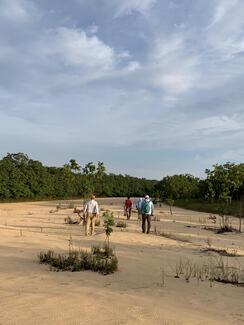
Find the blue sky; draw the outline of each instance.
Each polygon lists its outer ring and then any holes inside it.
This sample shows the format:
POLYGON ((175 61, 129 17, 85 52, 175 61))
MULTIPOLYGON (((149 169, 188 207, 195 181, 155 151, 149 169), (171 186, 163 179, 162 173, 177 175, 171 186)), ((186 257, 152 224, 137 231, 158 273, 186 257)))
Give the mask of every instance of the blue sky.
POLYGON ((214 164, 228 161, 243 162, 244 156, 244 0, 45 0, 0 0, 0 155, 4 156, 8 152, 22 152, 49 165, 63 165, 72 157, 82 164, 91 161, 103 161, 110 172, 123 173, 144 177, 159 179, 168 174, 187 173, 202 176, 205 169, 214 164))

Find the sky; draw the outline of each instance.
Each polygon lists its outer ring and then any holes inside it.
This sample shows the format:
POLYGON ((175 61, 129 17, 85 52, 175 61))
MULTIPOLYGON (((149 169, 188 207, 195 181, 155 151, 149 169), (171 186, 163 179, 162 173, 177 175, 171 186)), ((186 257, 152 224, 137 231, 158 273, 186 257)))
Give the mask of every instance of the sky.
POLYGON ((187 173, 203 177, 205 168, 210 168, 214 164, 229 161, 238 163, 244 160, 244 0, 44 0, 0 0, 0 157, 5 156, 7 152, 23 152, 47 165, 61 166, 73 157, 82 165, 90 161, 103 161, 109 172, 127 174, 135 176, 158 179, 168 175, 187 173))

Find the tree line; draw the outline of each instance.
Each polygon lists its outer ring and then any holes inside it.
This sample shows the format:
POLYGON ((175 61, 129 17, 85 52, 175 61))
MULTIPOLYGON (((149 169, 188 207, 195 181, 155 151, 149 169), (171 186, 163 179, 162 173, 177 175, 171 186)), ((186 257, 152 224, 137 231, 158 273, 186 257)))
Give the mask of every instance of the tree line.
POLYGON ((45 166, 39 161, 30 159, 25 153, 8 153, 0 162, 0 201, 11 200, 66 198, 86 197, 93 193, 101 197, 123 197, 128 195, 137 197, 147 194, 161 200, 168 200, 166 199, 179 200, 199 199, 211 202, 216 202, 222 200, 234 201, 244 197, 244 163, 236 164, 228 162, 222 165, 215 164, 212 168, 205 171, 206 175, 206 179, 200 179, 189 174, 168 176, 164 177, 161 181, 151 180, 124 175, 118 175, 106 172, 106 168, 103 162, 94 163, 90 162, 82 167, 77 163, 75 159, 71 159, 68 163, 61 167, 53 167, 45 166))
POLYGON ((142 196, 146 193, 152 195, 156 181, 124 175, 107 174, 104 163, 100 162, 96 165, 92 162, 87 163, 83 168, 78 164, 75 159, 71 159, 68 163, 61 167, 53 167, 45 166, 39 161, 30 159, 25 153, 8 153, 0 162, 0 201, 15 200, 65 198, 87 197, 94 192, 97 196, 114 197, 123 197, 127 195, 136 196, 142 196))
POLYGON ((155 194, 158 198, 165 199, 181 200, 186 199, 199 199, 214 203, 220 201, 228 201, 230 202, 238 200, 244 197, 244 163, 238 164, 228 162, 222 165, 217 164, 213 165, 212 169, 205 169, 206 178, 202 179, 195 177, 189 174, 169 176, 165 177, 155 185, 155 194))

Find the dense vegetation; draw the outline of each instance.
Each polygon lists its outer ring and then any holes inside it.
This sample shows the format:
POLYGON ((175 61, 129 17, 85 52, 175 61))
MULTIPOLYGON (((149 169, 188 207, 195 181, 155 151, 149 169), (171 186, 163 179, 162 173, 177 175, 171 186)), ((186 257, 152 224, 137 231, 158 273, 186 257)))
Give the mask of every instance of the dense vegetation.
POLYGON ((235 215, 240 210, 238 201, 244 197, 244 164, 227 163, 223 165, 214 165, 211 170, 206 170, 206 179, 200 179, 189 174, 181 175, 166 176, 160 181, 148 180, 144 178, 139 178, 123 175, 107 174, 104 164, 100 162, 96 165, 91 162, 87 163, 83 168, 72 158, 67 165, 60 167, 52 167, 44 166, 41 162, 31 159, 26 155, 22 153, 9 154, 0 161, 0 201, 39 199, 66 198, 85 197, 94 192, 97 196, 114 197, 123 197, 127 195, 136 196, 142 196, 146 193, 159 199, 168 202, 170 199, 176 205, 204 211, 215 212, 221 201, 227 202, 235 215))
POLYGON ((168 176, 166 177, 155 185, 155 193, 157 197, 166 201, 170 198, 170 199, 174 200, 174 204, 184 207, 202 211, 212 212, 216 212, 224 201, 228 205, 230 213, 237 215, 240 211, 240 204, 237 202, 244 199, 244 164, 234 164, 229 162, 223 165, 214 165, 212 170, 206 169, 206 179, 202 180, 191 175, 180 175, 168 176))
POLYGON ((8 153, 0 162, 0 201, 15 200, 65 198, 85 197, 94 192, 97 196, 116 197, 129 195, 134 196, 141 196, 147 193, 151 195, 153 191, 156 181, 148 180, 141 178, 132 177, 127 175, 106 174, 106 168, 102 162, 98 162, 97 166, 91 162, 82 167, 73 159, 62 167, 50 167, 44 166, 41 162, 31 159, 26 155, 22 153, 12 154, 8 153))

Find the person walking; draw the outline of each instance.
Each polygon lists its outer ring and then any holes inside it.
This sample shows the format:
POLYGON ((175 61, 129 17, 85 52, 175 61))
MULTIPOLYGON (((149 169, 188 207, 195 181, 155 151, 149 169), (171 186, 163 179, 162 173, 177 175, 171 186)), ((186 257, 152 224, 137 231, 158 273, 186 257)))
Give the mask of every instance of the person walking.
POLYGON ((95 195, 92 195, 90 199, 85 205, 84 212, 84 216, 86 221, 85 226, 85 235, 88 236, 89 234, 93 235, 95 231, 95 219, 99 214, 99 209, 97 201, 95 199, 95 195))
POLYGON ((142 202, 141 208, 142 216, 142 232, 145 233, 145 231, 148 235, 150 233, 151 223, 151 216, 153 216, 154 208, 153 204, 148 195, 147 194, 142 202), (147 224, 147 230, 146 227, 146 222, 147 224))
POLYGON ((142 219, 142 211, 141 209, 143 200, 140 196, 140 199, 139 197, 136 203, 136 207, 138 214, 138 220, 141 221, 142 219))
POLYGON ((125 201, 124 206, 125 216, 127 216, 127 220, 130 220, 132 209, 132 202, 129 195, 128 197, 127 195, 127 199, 125 201))

